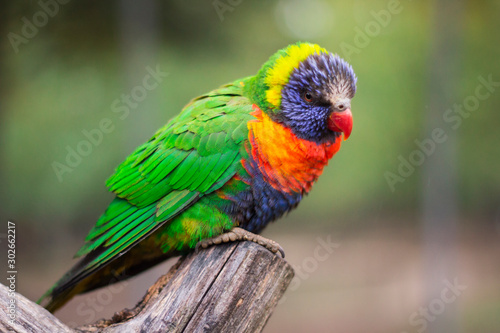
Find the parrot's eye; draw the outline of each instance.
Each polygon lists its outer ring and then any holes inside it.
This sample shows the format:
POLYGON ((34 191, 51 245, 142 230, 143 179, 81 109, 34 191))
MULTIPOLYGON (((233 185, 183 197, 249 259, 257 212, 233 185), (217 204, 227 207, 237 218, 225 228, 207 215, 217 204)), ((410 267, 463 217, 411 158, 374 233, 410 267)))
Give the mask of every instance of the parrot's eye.
POLYGON ((306 91, 303 96, 304 101, 308 102, 306 103, 311 103, 313 100, 313 96, 311 92, 307 91, 306 91))
POLYGON ((340 104, 339 106, 338 104, 338 110, 343 111, 345 109, 345 105, 344 104, 340 104))

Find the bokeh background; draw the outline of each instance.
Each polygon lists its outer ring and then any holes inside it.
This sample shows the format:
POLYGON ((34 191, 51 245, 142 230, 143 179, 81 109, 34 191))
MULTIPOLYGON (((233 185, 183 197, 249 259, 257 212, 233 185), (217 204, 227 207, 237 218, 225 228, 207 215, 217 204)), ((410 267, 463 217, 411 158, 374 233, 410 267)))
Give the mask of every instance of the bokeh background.
MULTIPOLYGON (((210 1, 41 1, 2 2, 0 6, 0 207, 2 268, 6 260, 6 221, 16 222, 17 239, 18 291, 34 301, 74 263, 72 256, 82 244, 83 238, 112 199, 103 184, 117 165, 194 97, 240 77, 254 74, 274 51, 296 41, 314 42, 350 61, 358 77, 358 91, 352 103, 355 130, 299 208, 265 230, 264 235, 280 242, 287 252, 287 260, 296 267, 297 277, 268 323, 265 332, 500 332, 500 291, 500 69, 500 2, 493 0, 471 0, 279 1, 220 0, 210 1), (144 76, 156 69, 166 73, 154 89, 142 90, 144 76), (95 133, 104 119, 109 119, 113 127, 88 145, 87 133, 95 133), (135 94, 126 111, 116 112, 116 106, 125 106, 122 96, 135 94), (67 157, 80 149, 79 157, 67 157)), ((172 260, 116 287, 77 297, 56 315, 71 325, 90 323, 136 303, 148 287, 176 260, 172 260)))

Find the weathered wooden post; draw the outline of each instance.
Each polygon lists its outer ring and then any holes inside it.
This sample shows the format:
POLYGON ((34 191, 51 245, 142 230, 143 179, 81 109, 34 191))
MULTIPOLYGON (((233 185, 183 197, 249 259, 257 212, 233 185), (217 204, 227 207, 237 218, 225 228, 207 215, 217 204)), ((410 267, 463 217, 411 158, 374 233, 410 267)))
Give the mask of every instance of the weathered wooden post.
POLYGON ((148 291, 141 302, 132 310, 125 309, 115 314, 113 318, 73 329, 68 327, 43 308, 16 293, 16 319, 13 325, 9 323, 6 308, 10 299, 7 288, 0 284, 0 331, 15 332, 186 332, 260 332, 263 328, 294 275, 292 267, 283 259, 257 244, 247 241, 214 246, 180 259, 167 274, 161 277, 148 291))

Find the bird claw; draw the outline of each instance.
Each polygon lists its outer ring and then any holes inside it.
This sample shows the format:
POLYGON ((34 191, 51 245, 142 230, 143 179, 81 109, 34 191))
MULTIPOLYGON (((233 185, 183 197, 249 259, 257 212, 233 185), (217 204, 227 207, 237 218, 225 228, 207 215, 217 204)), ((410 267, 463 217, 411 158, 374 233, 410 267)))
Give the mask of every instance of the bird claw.
POLYGON ((285 253, 283 248, 278 244, 278 251, 280 254, 282 258, 285 258, 285 253))
POLYGON ((198 242, 195 247, 195 253, 198 253, 200 250, 200 248, 206 249, 207 248, 211 245, 213 245, 213 243, 208 241, 212 240, 210 239, 206 239, 208 240, 203 240, 198 242))
POLYGON ((237 241, 250 241, 258 244, 264 247, 276 255, 280 254, 281 258, 285 258, 285 254, 284 250, 278 243, 274 241, 252 233, 242 228, 237 227, 225 233, 212 238, 202 240, 198 242, 195 248, 195 253, 198 253, 201 248, 205 249, 212 245, 237 241))

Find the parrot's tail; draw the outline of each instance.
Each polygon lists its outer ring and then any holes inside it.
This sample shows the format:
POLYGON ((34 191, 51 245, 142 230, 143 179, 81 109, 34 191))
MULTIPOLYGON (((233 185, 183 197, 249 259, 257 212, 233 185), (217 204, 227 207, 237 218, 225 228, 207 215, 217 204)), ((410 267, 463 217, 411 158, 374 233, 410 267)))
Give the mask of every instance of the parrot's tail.
POLYGON ((180 254, 174 251, 165 253, 159 256, 137 261, 132 260, 139 256, 134 255, 134 251, 129 251, 109 263, 113 265, 107 265, 80 279, 75 279, 75 272, 79 272, 81 266, 79 262, 36 302, 44 307, 49 311, 53 312, 60 308, 74 296, 80 294, 84 293, 125 280, 148 269, 172 256, 180 254))
POLYGON ((53 313, 54 312, 61 307, 67 302, 75 295, 78 293, 72 289, 68 289, 56 295, 53 294, 53 288, 51 288, 36 302, 46 308, 49 312, 53 313))
POLYGON ((114 270, 110 270, 108 266, 103 267, 103 268, 83 278, 84 279, 75 280, 75 271, 78 271, 78 263, 41 297, 37 302, 52 313, 61 307, 70 300, 73 296, 90 291, 108 285, 121 281, 129 277, 122 272, 118 272, 114 270))

